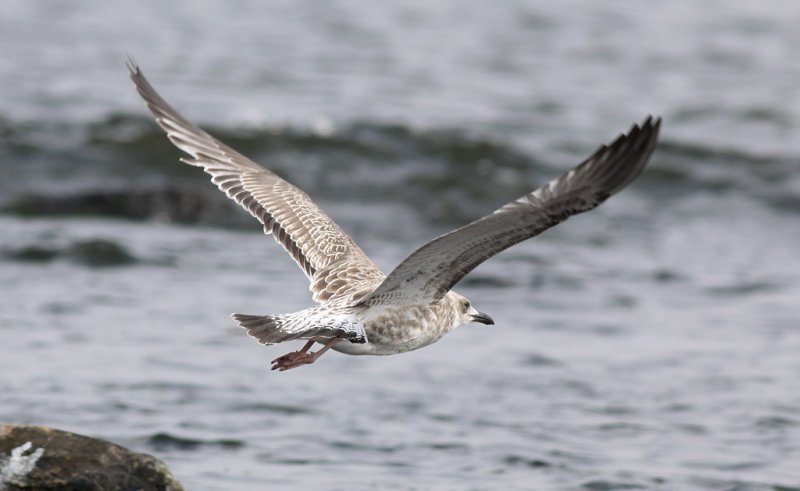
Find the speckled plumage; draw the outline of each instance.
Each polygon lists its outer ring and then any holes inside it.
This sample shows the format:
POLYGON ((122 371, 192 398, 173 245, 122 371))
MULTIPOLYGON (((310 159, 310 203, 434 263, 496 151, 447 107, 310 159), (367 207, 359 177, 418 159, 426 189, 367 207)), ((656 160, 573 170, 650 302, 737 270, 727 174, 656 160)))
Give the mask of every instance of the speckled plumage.
POLYGON ((348 235, 301 190, 222 143, 181 116, 150 85, 134 62, 129 61, 130 76, 159 124, 174 144, 192 157, 181 161, 201 168, 212 176, 211 181, 262 223, 265 233, 274 237, 292 257, 309 279, 312 297, 319 305, 294 313, 262 316, 233 314, 233 318, 263 345, 299 339, 310 340, 302 350, 285 355, 272 363, 282 370, 312 362, 328 348, 350 354, 388 355, 421 348, 436 341, 453 329, 467 322, 493 323, 490 317, 475 310, 466 298, 450 290, 454 285, 479 264, 496 254, 559 223, 574 214, 590 210, 627 185, 640 174, 656 146, 661 120, 648 117, 641 126, 636 125, 609 145, 604 145, 577 167, 526 195, 465 226, 437 238, 417 249, 386 277, 348 235), (325 347, 316 353, 306 353, 313 341, 324 343, 325 347))

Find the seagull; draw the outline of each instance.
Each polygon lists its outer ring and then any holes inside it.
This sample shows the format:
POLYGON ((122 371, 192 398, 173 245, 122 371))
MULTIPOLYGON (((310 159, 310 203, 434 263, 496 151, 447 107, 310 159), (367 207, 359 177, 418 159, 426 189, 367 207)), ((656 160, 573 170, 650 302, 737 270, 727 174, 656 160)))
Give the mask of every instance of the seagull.
POLYGON ((302 348, 272 360, 271 369, 282 371, 313 363, 329 349, 352 355, 389 355, 418 349, 434 343, 456 327, 472 322, 494 325, 492 317, 477 310, 467 298, 451 290, 470 271, 499 252, 536 235, 578 213, 591 210, 628 185, 641 173, 656 146, 661 120, 650 116, 607 145, 602 145, 585 161, 552 181, 474 221, 432 240, 414 251, 386 276, 350 237, 300 189, 221 142, 183 117, 157 93, 132 58, 127 63, 131 80, 171 142, 190 156, 180 161, 203 169, 219 189, 259 220, 266 235, 272 235, 307 276, 315 306, 295 312, 275 315, 232 314, 232 318, 261 344, 268 345, 296 340, 306 340, 302 348), (323 347, 310 351, 317 342, 323 347))

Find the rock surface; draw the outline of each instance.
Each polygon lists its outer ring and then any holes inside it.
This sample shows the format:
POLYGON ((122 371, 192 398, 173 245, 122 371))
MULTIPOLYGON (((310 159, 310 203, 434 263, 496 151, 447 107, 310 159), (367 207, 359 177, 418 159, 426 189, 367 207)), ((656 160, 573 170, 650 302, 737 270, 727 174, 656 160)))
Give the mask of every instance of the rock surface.
POLYGON ((37 490, 59 490, 88 491, 113 490, 118 491, 139 490, 182 491, 183 487, 172 475, 161 461, 147 454, 137 453, 107 441, 42 426, 20 426, 0 424, 0 491, 37 490))

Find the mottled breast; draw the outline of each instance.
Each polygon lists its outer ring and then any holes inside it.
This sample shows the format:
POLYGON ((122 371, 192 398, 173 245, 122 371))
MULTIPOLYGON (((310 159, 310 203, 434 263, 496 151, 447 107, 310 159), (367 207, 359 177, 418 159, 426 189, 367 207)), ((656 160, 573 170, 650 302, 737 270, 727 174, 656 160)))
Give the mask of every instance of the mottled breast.
POLYGON ((338 351, 350 354, 389 355, 418 349, 437 341, 454 327, 454 317, 446 301, 432 305, 410 306, 396 307, 376 306, 366 309, 362 315, 362 320, 367 339, 366 344, 339 343, 332 348, 338 351))

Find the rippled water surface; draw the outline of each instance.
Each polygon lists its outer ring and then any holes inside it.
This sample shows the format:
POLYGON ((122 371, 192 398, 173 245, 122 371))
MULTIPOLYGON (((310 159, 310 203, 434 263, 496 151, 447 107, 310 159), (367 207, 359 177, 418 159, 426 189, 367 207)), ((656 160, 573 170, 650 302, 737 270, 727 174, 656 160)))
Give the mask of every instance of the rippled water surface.
POLYGON ((190 490, 311 489, 796 490, 800 488, 800 69, 800 6, 791 1, 630 2, 169 2, 49 4, 11 0, 0 6, 0 154, 0 421, 42 424, 102 437, 162 458, 190 490), (421 351, 390 357, 323 356, 316 365, 282 373, 267 372, 269 360, 299 346, 260 347, 231 323, 228 312, 280 313, 311 305, 304 276, 251 218, 231 205, 198 170, 177 164, 178 154, 151 121, 126 76, 125 54, 133 54, 155 86, 182 111, 228 143, 304 188, 387 271, 420 243, 475 218, 553 178, 651 112, 665 118, 661 143, 643 177, 609 203, 495 257, 467 277, 457 288, 496 320, 496 326, 467 325, 421 351))

